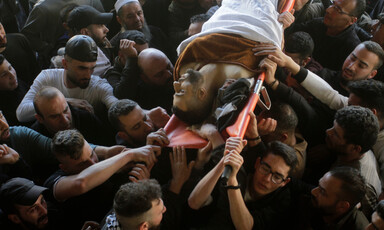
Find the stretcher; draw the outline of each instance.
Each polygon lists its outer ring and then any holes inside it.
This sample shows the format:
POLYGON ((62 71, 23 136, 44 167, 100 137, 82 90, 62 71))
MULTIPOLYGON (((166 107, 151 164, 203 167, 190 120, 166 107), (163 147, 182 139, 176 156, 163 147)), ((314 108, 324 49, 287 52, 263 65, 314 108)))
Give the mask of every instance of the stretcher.
MULTIPOLYGON (((249 112, 254 110, 257 104, 265 109, 269 109, 270 105, 268 94, 263 86, 264 79, 265 77, 265 73, 261 73, 255 82, 253 90, 246 105, 240 113, 237 119, 233 125, 229 126, 221 133, 224 138, 233 137, 239 137, 243 138, 250 120, 249 112), (264 96, 265 102, 264 104, 260 99, 260 92, 264 96)), ((188 125, 179 119, 173 114, 170 119, 164 128, 170 141, 169 147, 179 146, 183 146, 186 148, 202 148, 207 145, 207 141, 192 131, 187 129, 188 125)), ((295 0, 285 0, 284 5, 282 8, 281 12, 290 11, 292 10, 295 2, 295 0)))

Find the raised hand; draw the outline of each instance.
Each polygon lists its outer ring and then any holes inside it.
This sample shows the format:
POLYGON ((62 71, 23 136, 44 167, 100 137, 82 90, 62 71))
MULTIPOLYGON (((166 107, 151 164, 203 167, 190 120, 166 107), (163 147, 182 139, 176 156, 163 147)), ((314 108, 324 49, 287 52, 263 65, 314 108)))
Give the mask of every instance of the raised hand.
POLYGON ((226 141, 224 153, 225 155, 229 153, 230 152, 234 152, 238 154, 240 154, 243 149, 247 144, 247 140, 243 140, 242 138, 238 137, 229 137, 226 141))
POLYGON ((164 129, 162 128, 161 128, 155 132, 150 133, 147 137, 146 145, 154 145, 165 146, 169 144, 169 140, 164 129))
POLYGON ((172 178, 170 186, 170 190, 175 193, 178 194, 180 191, 185 182, 189 179, 191 172, 195 164, 195 161, 191 161, 188 165, 187 163, 187 159, 185 149, 184 147, 176 146, 178 147, 173 147, 173 151, 169 154, 172 171, 172 178))

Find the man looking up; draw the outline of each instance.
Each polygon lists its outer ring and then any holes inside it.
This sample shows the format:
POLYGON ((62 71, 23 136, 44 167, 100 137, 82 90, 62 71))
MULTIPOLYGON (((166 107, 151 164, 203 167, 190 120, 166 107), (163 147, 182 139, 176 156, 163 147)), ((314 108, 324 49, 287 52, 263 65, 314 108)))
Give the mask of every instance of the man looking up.
POLYGON ((33 120, 35 112, 33 105, 33 100, 36 93, 44 86, 51 86, 56 88, 61 91, 66 98, 68 102, 74 106, 85 108, 90 111, 94 110, 97 115, 101 114, 105 111, 105 107, 109 108, 112 103, 117 100, 113 95, 112 88, 105 79, 102 79, 97 76, 92 75, 94 69, 96 64, 97 56, 97 45, 89 36, 83 35, 76 35, 67 42, 65 49, 65 57, 63 60, 64 69, 52 69, 44 70, 38 75, 30 89, 17 109, 17 116, 20 121, 24 122, 33 120))

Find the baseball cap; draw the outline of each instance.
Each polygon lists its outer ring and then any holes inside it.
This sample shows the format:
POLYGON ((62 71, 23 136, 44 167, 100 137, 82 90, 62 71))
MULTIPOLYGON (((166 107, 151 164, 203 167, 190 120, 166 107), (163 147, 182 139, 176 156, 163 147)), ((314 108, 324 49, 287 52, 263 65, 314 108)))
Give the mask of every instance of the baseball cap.
POLYGON ((16 177, 18 178, 13 178, 9 180, 1 186, 0 191, 0 199, 1 207, 3 211, 7 212, 11 209, 13 204, 17 204, 21 205, 30 206, 36 202, 38 198, 44 191, 48 190, 48 188, 43 187, 35 185, 33 181, 23 178, 16 177))
POLYGON ((67 23, 68 27, 76 31, 78 31, 92 24, 107 24, 112 20, 113 14, 114 13, 102 13, 97 10, 91 6, 87 5, 83 5, 75 8, 70 12, 68 16, 67 23))
POLYGON ((139 1, 137 0, 117 0, 114 6, 115 6, 116 14, 122 6, 128 3, 135 2, 139 3, 139 1))
POLYGON ((97 60, 98 49, 96 44, 92 38, 86 35, 75 35, 66 43, 65 50, 65 54, 74 59, 84 62, 93 62, 97 60))

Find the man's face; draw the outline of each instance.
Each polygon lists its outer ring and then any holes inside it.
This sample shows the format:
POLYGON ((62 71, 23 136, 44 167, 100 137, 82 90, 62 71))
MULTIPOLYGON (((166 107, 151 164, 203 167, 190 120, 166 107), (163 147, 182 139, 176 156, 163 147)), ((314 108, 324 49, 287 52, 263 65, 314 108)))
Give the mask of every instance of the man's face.
POLYGON ((174 89, 175 93, 173 99, 173 106, 178 108, 183 111, 188 111, 194 104, 198 102, 198 99, 196 93, 198 85, 199 78, 202 76, 198 74, 198 71, 197 71, 191 70, 193 71, 189 71, 181 76, 178 80, 173 82, 174 89))
POLYGON ((17 215, 20 221, 20 225, 25 225, 23 226, 27 229, 43 229, 48 226, 48 216, 47 205, 44 199, 43 195, 40 195, 37 200, 33 205, 29 206, 19 205, 15 204, 15 208, 17 209, 17 215))
POLYGON ((346 28, 350 25, 354 23, 354 19, 357 19, 349 14, 354 10, 356 5, 356 1, 352 0, 334 0, 332 5, 326 9, 326 11, 323 22, 328 29, 333 29, 340 30, 340 32, 346 28))
POLYGON ((0 25, 0 49, 1 53, 3 49, 4 50, 5 46, 6 48, 7 42, 6 33, 2 24, 1 22, 0 25))
POLYGON ((345 138, 344 137, 344 130, 335 120, 332 128, 326 130, 326 144, 328 148, 336 152, 341 155, 345 155, 349 154, 352 144, 348 144, 345 138))
POLYGON ((66 69, 66 73, 67 79, 68 79, 70 84, 69 88, 78 87, 82 88, 83 89, 87 88, 91 79, 91 76, 93 72, 96 65, 96 62, 82 62, 74 59, 70 59, 68 60, 64 59, 64 68, 66 69))
POLYGON ((342 78, 347 81, 354 81, 368 79, 373 78, 378 71, 374 69, 379 60, 377 55, 367 50, 364 45, 360 44, 355 49, 347 58, 344 62, 342 69, 342 78))
POLYGON ((166 211, 166 208, 162 199, 157 199, 152 201, 152 208, 149 210, 148 211, 150 217, 149 224, 149 229, 156 229, 160 226, 163 215, 166 211))
POLYGON ((107 37, 106 37, 109 30, 104 24, 92 24, 87 27, 89 35, 95 42, 99 47, 103 47, 106 45, 107 41, 107 37))
POLYGON ((383 47, 384 45, 384 28, 383 24, 379 21, 377 21, 372 27, 372 33, 373 37, 372 37, 371 41, 373 41, 377 43, 383 47))
POLYGON ((127 141, 131 141, 138 145, 143 145, 146 143, 146 139, 149 133, 153 132, 154 130, 154 125, 147 115, 141 107, 137 105, 129 114, 120 116, 119 119, 120 122, 125 131, 123 131, 126 135, 121 136, 124 138, 126 136, 127 141))
POLYGON ((143 29, 144 25, 144 14, 142 9, 139 3, 135 2, 130 3, 123 5, 120 10, 121 12, 121 17, 117 15, 117 20, 125 30, 137 30, 141 31, 143 29))
POLYGON ((0 110, 0 140, 3 142, 8 141, 10 136, 9 127, 9 126, 6 119, 0 110))
POLYGON ((364 229, 367 230, 384 230, 384 220, 379 216, 377 212, 374 212, 372 215, 372 222, 364 229))
POLYGON ((8 62, 5 58, 3 62, 0 66, 0 91, 11 91, 15 90, 18 86, 18 84, 17 75, 15 70, 9 62, 8 62))
POLYGON ((331 215, 335 214, 337 206, 340 200, 339 196, 339 192, 342 184, 341 180, 331 176, 328 172, 319 180, 319 186, 311 190, 312 199, 312 203, 315 208, 319 209, 323 216, 331 215))
POLYGON ((253 189, 255 194, 259 197, 264 196, 273 192, 279 188, 285 186, 289 182, 288 175, 290 168, 285 162, 283 158, 277 155, 270 153, 262 158, 257 160, 255 166, 255 172, 253 176, 253 189), (277 184, 272 181, 272 177, 276 178, 279 177, 285 180, 278 184, 277 184), (270 173, 266 173, 266 171, 270 171, 270 173))
POLYGON ((36 116, 37 120, 46 127, 46 128, 51 134, 55 134, 59 131, 70 129, 72 128, 72 120, 71 111, 66 100, 63 95, 59 95, 54 98, 48 99, 43 98, 37 101, 37 106, 41 114, 36 116))
POLYGON ((168 58, 164 58, 160 59, 157 59, 152 62, 151 63, 151 68, 144 68, 143 71, 144 77, 152 84, 158 86, 170 86, 173 77, 172 72, 173 74, 173 66, 171 62, 170 62, 168 58))
POLYGON ((60 162, 60 168, 65 172, 70 175, 74 175, 79 173, 90 166, 98 162, 98 158, 95 152, 88 143, 87 141, 84 141, 84 144, 82 150, 81 156, 77 159, 72 159, 68 156, 61 156, 57 158, 60 162))

